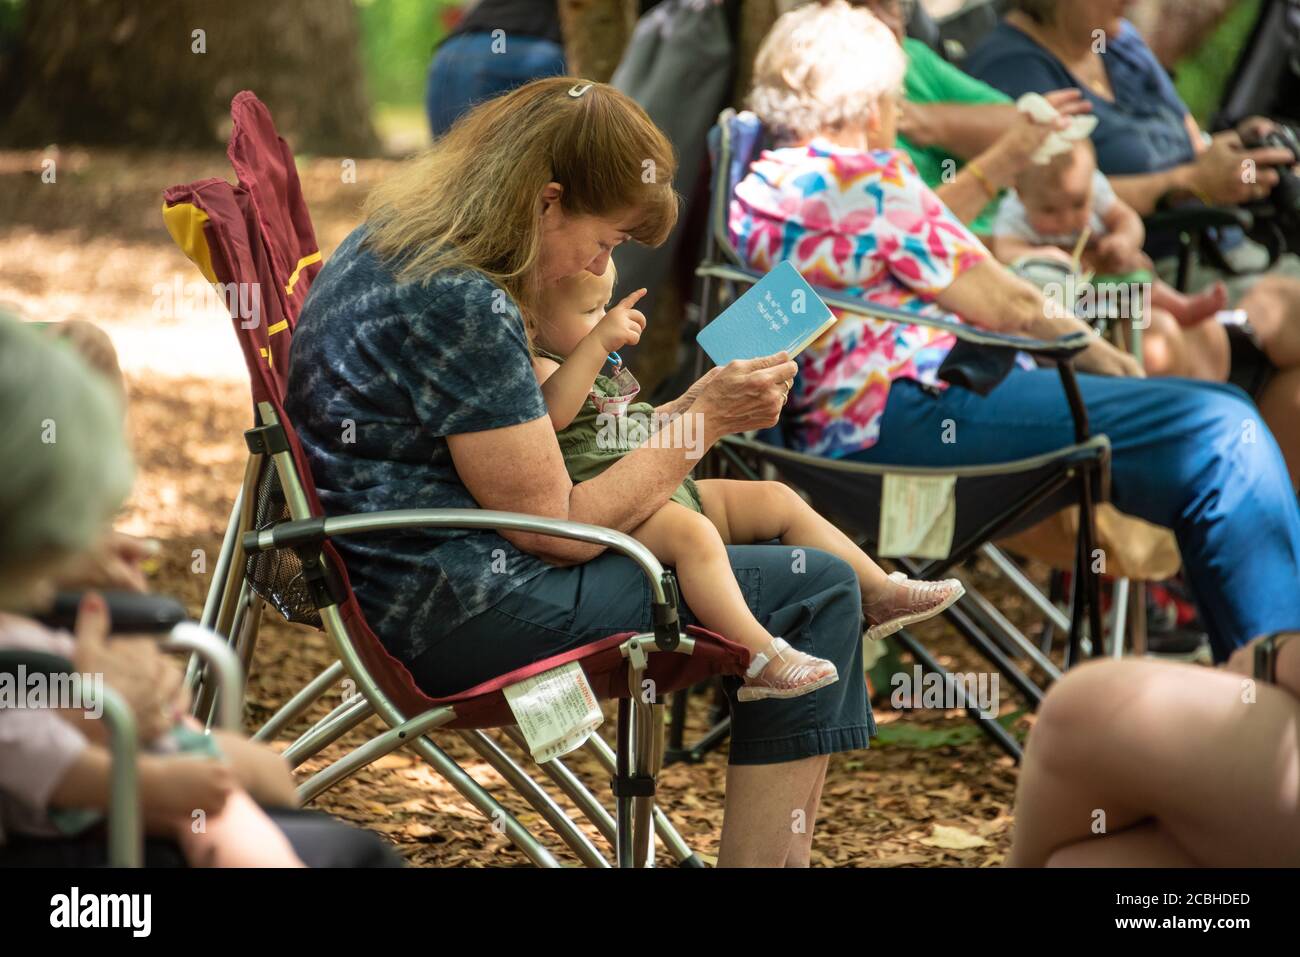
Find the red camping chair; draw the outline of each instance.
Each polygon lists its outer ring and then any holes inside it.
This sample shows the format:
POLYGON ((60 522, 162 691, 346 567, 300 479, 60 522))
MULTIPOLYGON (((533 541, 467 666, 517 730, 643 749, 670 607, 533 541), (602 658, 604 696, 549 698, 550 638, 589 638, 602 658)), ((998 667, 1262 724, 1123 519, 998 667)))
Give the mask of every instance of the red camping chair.
MULTIPOLYGON (((201 622, 228 638, 246 665, 251 663, 263 601, 289 620, 324 629, 339 658, 282 706, 255 735, 271 741, 335 684, 349 678, 357 690, 289 746, 284 756, 296 767, 377 713, 389 729, 307 779, 299 789, 304 802, 400 746, 410 746, 490 820, 503 822, 507 835, 537 865, 556 866, 556 859, 537 839, 426 735, 436 729, 455 729, 550 824, 584 864, 608 867, 608 861, 561 807, 481 729, 502 728, 517 744, 522 741, 502 689, 520 680, 577 660, 598 697, 619 699, 616 753, 595 733, 585 746, 613 776, 615 818, 558 758, 539 766, 613 847, 619 867, 652 864, 651 824, 679 864, 700 863, 654 803, 655 779, 662 760, 664 719, 660 695, 717 674, 740 674, 749 661, 746 649, 700 629, 679 630, 675 582, 648 550, 629 536, 609 529, 527 515, 472 509, 421 509, 325 516, 300 444, 283 407, 295 321, 321 260, 289 148, 277 134, 265 106, 246 90, 232 102, 233 129, 228 154, 239 177, 237 186, 215 178, 166 190, 162 215, 173 238, 230 303, 241 303, 231 315, 251 376, 255 424, 244 434, 250 455, 210 586, 201 622), (650 581, 656 622, 654 633, 622 633, 538 662, 447 698, 429 698, 368 627, 331 537, 419 526, 530 531, 601 544, 634 560, 650 581)), ((213 706, 212 686, 196 663, 191 670, 200 715, 213 706)))

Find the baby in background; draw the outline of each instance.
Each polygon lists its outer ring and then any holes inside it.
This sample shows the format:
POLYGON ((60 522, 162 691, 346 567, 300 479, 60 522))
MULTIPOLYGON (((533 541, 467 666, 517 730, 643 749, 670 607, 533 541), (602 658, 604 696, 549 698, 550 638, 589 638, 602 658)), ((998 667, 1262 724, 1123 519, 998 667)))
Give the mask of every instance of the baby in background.
MULTIPOLYGON (((823 549, 847 561, 859 575, 868 638, 879 639, 943 611, 965 592, 959 581, 913 582, 900 573, 888 575, 847 537, 807 505, 793 490, 778 482, 686 479, 666 504, 631 534, 664 563, 675 567, 683 600, 703 626, 747 647, 753 657, 737 695, 740 701, 801 696, 838 680, 834 663, 793 649, 781 636, 770 635, 748 608, 728 559, 725 546, 780 541, 783 545, 823 549)), ((576 484, 594 477, 648 440, 655 410, 649 403, 631 403, 623 414, 624 428, 613 431, 599 409, 621 390, 615 380, 600 374, 612 352, 639 341, 646 318, 634 307, 646 290, 638 290, 607 311, 616 278, 612 260, 602 276, 583 273, 547 290, 530 331, 535 349, 534 367, 571 478, 576 484)))
POLYGON ((1048 163, 1029 167, 1017 180, 1016 187, 1004 196, 993 225, 991 247, 997 259, 1009 265, 1024 256, 1050 257, 1072 264, 1070 258, 1086 228, 1090 234, 1081 254, 1080 269, 1115 278, 1145 271, 1151 284, 1149 325, 1144 336, 1144 363, 1149 374, 1217 378, 1213 370, 1196 368, 1196 349, 1190 347, 1182 330, 1194 327, 1225 309, 1228 293, 1222 281, 1196 295, 1183 294, 1156 278, 1151 260, 1143 251, 1146 230, 1139 214, 1115 194, 1106 177, 1098 170, 1092 141, 1084 139, 1048 163))

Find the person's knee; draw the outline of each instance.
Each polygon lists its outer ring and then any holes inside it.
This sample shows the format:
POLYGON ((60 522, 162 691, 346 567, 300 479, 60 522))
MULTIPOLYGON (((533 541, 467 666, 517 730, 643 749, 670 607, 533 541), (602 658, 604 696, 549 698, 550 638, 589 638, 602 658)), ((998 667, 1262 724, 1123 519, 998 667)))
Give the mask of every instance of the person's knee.
POLYGON ((676 522, 673 532, 678 554, 705 555, 725 555, 725 545, 716 526, 703 514, 683 507, 680 514, 680 520, 676 522))
POLYGON ((1124 682, 1125 662, 1105 660, 1085 663, 1071 671, 1051 687, 1038 709, 1027 747, 1027 752, 1039 766, 1049 768, 1077 770, 1085 752, 1099 736, 1099 724, 1105 703, 1118 683, 1124 682))

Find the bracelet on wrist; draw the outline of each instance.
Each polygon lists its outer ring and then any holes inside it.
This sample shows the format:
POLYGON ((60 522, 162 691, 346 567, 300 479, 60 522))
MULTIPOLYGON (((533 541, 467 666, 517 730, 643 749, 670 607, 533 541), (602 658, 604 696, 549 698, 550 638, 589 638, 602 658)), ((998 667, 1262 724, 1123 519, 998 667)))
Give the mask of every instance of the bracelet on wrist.
POLYGON ((994 187, 983 170, 976 161, 972 161, 967 163, 965 168, 975 177, 990 200, 994 200, 998 198, 1000 191, 994 187))

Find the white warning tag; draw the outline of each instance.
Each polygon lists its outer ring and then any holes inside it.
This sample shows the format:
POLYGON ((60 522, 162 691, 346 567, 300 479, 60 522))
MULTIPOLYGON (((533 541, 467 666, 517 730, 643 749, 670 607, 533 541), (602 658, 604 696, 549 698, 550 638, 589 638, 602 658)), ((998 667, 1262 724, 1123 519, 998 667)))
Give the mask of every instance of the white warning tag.
POLYGON ((603 713, 579 663, 572 662, 506 687, 503 692, 534 759, 540 764, 568 753, 581 746, 603 721, 603 713))
POLYGON ((921 476, 901 474, 885 474, 883 482, 878 550, 882 557, 946 558, 951 550, 955 528, 955 476, 921 476))

